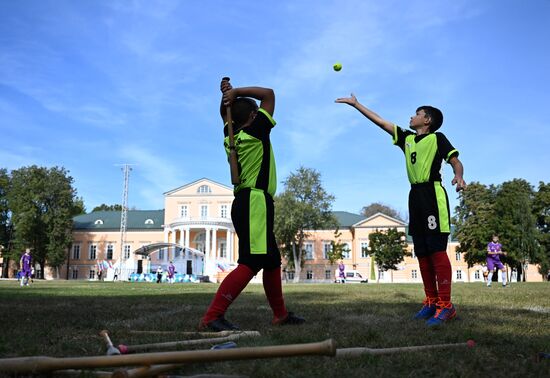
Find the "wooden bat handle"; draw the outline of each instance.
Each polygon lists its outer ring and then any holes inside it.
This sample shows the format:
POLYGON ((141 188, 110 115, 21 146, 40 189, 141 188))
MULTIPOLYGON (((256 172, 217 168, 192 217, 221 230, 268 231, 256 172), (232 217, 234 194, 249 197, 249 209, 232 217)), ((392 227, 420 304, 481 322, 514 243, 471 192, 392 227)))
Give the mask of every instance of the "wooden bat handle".
MULTIPOLYGON (((232 118, 231 107, 229 104, 226 108, 226 118, 228 131, 229 145, 229 159, 231 178, 232 185, 236 185, 240 184, 240 177, 238 169, 238 159, 234 139, 233 123, 232 118)), ((225 76, 221 81, 228 81, 229 83, 230 78, 225 76)))
POLYGON ((103 330, 101 331, 100 331, 99 335, 103 337, 108 347, 114 347, 114 346, 108 334, 107 330, 103 330))

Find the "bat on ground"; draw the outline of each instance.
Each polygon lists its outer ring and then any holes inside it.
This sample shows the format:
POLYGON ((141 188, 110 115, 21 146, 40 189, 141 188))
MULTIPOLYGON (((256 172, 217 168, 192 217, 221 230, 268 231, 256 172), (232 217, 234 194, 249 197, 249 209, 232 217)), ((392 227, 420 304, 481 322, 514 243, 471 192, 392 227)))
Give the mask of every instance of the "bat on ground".
POLYGON ((115 347, 114 346, 108 334, 107 330, 103 330, 101 331, 100 331, 99 335, 104 339, 107 346, 107 354, 108 356, 113 355, 119 355, 121 354, 120 350, 115 347))
POLYGON ((235 348, 231 349, 185 351, 146 353, 126 355, 58 358, 42 356, 23 357, 0 359, 0 371, 4 372, 25 373, 38 373, 69 369, 88 369, 110 367, 135 366, 146 366, 172 364, 253 359, 291 357, 314 355, 334 356, 336 352, 335 343, 331 338, 321 342, 302 344, 293 344, 273 346, 235 348))
POLYGON ((466 342, 460 343, 440 344, 417 346, 387 348, 368 348, 364 347, 348 348, 339 348, 336 352, 336 357, 354 357, 362 355, 374 355, 395 354, 399 354, 407 352, 411 352, 424 350, 445 348, 462 347, 466 347, 471 348, 475 346, 474 340, 469 340, 466 342))

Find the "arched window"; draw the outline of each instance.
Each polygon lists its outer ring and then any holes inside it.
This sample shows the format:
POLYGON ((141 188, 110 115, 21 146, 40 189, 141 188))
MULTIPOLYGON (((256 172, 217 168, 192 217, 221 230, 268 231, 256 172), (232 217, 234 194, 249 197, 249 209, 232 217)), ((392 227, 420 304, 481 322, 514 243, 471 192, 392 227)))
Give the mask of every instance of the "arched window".
POLYGON ((104 220, 98 219, 93 223, 96 225, 103 225, 104 222, 102 221, 104 220))
POLYGON ((145 219, 145 224, 148 225, 153 225, 154 223, 155 222, 151 219, 147 219, 146 221, 145 219))
POLYGON ((202 185, 197 189, 197 193, 211 193, 211 188, 207 185, 202 185))

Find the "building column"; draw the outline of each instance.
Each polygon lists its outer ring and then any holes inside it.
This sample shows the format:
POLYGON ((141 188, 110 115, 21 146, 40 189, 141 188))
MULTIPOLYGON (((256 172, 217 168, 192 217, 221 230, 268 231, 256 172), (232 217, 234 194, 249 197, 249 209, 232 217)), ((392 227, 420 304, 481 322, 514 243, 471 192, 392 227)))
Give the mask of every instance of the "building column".
POLYGON ((186 247, 190 247, 190 227, 188 226, 186 227, 185 228, 185 242, 184 246, 186 247))
POLYGON ((209 261, 211 257, 210 242, 210 233, 211 229, 209 228, 205 228, 206 237, 205 238, 205 256, 208 256, 209 261))
POLYGON ((217 229, 215 226, 212 231, 212 256, 213 260, 216 260, 217 258, 217 229))
POLYGON ((229 261, 230 262, 232 262, 232 254, 231 235, 231 231, 228 227, 226 234, 226 254, 229 261))

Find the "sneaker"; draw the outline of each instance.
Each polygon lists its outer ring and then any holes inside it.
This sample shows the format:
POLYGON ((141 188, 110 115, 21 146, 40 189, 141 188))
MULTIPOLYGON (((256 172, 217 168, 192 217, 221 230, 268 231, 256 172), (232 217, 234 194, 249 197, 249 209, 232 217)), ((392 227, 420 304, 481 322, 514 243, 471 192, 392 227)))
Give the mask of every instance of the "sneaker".
POLYGON ((433 326, 437 326, 441 325, 446 322, 455 318, 456 314, 456 310, 454 306, 451 302, 447 302, 439 301, 437 304, 437 308, 436 312, 434 316, 427 320, 426 325, 431 327, 433 326))
POLYGON ((423 306, 419 312, 415 314, 414 319, 424 319, 426 320, 432 317, 436 312, 436 304, 439 298, 435 297, 436 298, 432 298, 426 297, 423 302, 423 306))
POLYGON ((491 287, 491 286, 490 282, 488 285, 487 283, 487 287, 491 287))
POLYGON ((274 325, 297 325, 305 323, 306 321, 305 319, 301 317, 296 315, 292 312, 288 312, 286 317, 281 319, 275 317, 272 321, 273 326, 274 325))
POLYGON ((218 332, 228 330, 240 330, 240 328, 226 320, 223 316, 207 323, 200 322, 198 327, 199 331, 209 331, 218 332))

